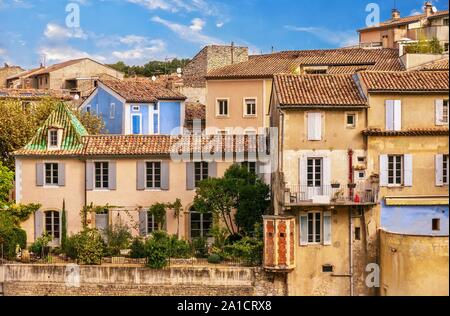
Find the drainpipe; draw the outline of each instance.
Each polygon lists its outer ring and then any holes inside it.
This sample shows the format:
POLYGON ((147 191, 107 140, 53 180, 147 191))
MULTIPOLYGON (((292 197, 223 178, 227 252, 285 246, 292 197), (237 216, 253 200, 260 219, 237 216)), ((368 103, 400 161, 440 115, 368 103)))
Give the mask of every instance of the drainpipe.
POLYGON ((350 285, 350 296, 354 296, 354 287, 353 264, 353 250, 352 241, 353 233, 352 235, 353 230, 352 219, 352 207, 348 208, 349 214, 349 265, 350 285))
MULTIPOLYGON (((352 149, 350 149, 349 148, 348 153, 349 172, 348 177, 349 183, 354 183, 353 156, 354 153, 352 149)), ((349 197, 352 202, 354 199, 354 190, 353 188, 349 188, 349 197)))

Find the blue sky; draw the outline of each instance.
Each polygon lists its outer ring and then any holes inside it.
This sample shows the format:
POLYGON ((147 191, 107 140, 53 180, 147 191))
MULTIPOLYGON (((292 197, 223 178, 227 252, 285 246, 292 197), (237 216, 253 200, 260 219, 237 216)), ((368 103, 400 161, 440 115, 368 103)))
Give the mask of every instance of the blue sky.
MULTIPOLYGON (((106 63, 111 63, 122 60, 129 64, 142 64, 152 59, 162 60, 175 57, 192 57, 206 44, 228 44, 232 42, 249 47, 252 53, 269 53, 273 47, 277 50, 331 48, 354 44, 357 39, 356 29, 364 27, 367 14, 366 7, 370 2, 378 3, 382 21, 390 18, 390 12, 394 5, 394 0, 172 0, 0 0, 0 63, 7 62, 20 65, 26 68, 36 67, 43 59, 47 65, 69 59, 87 56, 106 63), (80 27, 68 27, 66 23, 66 6, 70 3, 76 3, 80 10, 80 27)), ((419 13, 425 0, 395 0, 403 16, 419 13)), ((448 1, 435 0, 434 4, 439 10, 448 9, 448 1)))

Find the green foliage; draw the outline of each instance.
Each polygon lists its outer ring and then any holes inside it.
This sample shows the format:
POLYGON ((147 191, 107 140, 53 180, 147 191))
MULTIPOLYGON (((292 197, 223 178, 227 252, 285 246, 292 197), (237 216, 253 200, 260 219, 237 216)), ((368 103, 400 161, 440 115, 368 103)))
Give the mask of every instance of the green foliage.
POLYGON ((243 260, 244 263, 249 266, 257 266, 262 263, 263 245, 263 241, 259 239, 252 237, 245 237, 239 241, 238 241, 231 245, 227 246, 225 251, 229 253, 234 258, 239 260, 243 260))
POLYGON ((221 249, 225 246, 226 241, 229 234, 227 229, 218 225, 214 225, 210 231, 210 236, 214 238, 213 248, 214 247, 221 249))
POLYGON ((211 256, 210 254, 207 260, 209 261, 207 262, 213 264, 217 264, 221 263, 222 259, 220 255, 216 254, 211 254, 211 256))
POLYGON ((61 250, 64 251, 66 247, 67 239, 67 222, 65 204, 65 200, 63 200, 62 214, 61 217, 61 250))
POLYGON ((119 71, 123 72, 127 76, 138 76, 151 77, 154 75, 168 74, 175 73, 178 68, 184 68, 190 60, 188 59, 178 59, 176 58, 170 61, 151 61, 146 64, 142 66, 130 66, 126 65, 123 61, 120 61, 115 64, 108 65, 111 67, 119 71))
POLYGON ((119 222, 107 228, 105 232, 106 236, 107 244, 107 253, 110 255, 115 256, 120 254, 120 250, 128 249, 130 242, 132 238, 132 235, 128 226, 120 221, 119 222))
POLYGON ((191 257, 192 255, 192 250, 190 244, 185 240, 180 239, 175 235, 170 237, 169 244, 169 254, 171 258, 182 258, 186 259, 191 257))
POLYGON ((17 246, 25 250, 26 246, 27 237, 26 232, 19 227, 20 221, 16 215, 8 210, 0 210, 0 244, 3 245, 3 256, 9 259, 13 259, 16 254, 16 250, 17 246))
POLYGON ((192 241, 192 249, 193 253, 196 258, 206 258, 208 255, 208 247, 207 240, 204 238, 194 238, 192 241))
POLYGON ((37 238, 34 243, 30 246, 29 250, 33 253, 41 257, 43 257, 47 254, 44 254, 45 247, 46 248, 47 248, 49 243, 51 242, 53 238, 49 234, 45 233, 41 236, 42 237, 37 238))
POLYGON ((164 225, 165 220, 166 216, 166 209, 168 205, 164 203, 154 203, 149 209, 149 215, 153 215, 158 226, 158 230, 161 230, 164 225))
POLYGON ((435 36, 432 40, 421 39, 415 43, 405 46, 405 51, 406 53, 417 54, 442 54, 443 52, 443 48, 439 41, 435 36))
POLYGON ((0 161, 0 203, 1 205, 3 201, 5 203, 8 201, 10 192, 13 188, 14 174, 8 167, 3 165, 2 161, 0 161))
POLYGON ((103 240, 98 230, 92 229, 86 229, 81 232, 75 235, 68 238, 66 249, 66 254, 73 259, 77 260, 79 264, 92 265, 97 265, 101 264, 101 261, 105 254, 106 248, 103 240))
POLYGON ((134 238, 131 244, 130 249, 131 249, 130 256, 132 258, 138 259, 139 258, 144 258, 146 257, 146 253, 144 241, 141 238, 137 237, 135 238, 134 238))
POLYGON ((0 206, 0 211, 10 217, 13 222, 16 226, 19 226, 21 222, 25 221, 41 207, 41 205, 39 204, 26 204, 28 205, 20 204, 4 204, 1 208, 0 206))
POLYGON ((147 262, 147 266, 153 269, 160 269, 165 267, 168 263, 168 258, 169 258, 166 245, 158 243, 158 242, 153 239, 149 239, 147 243, 146 244, 147 262))

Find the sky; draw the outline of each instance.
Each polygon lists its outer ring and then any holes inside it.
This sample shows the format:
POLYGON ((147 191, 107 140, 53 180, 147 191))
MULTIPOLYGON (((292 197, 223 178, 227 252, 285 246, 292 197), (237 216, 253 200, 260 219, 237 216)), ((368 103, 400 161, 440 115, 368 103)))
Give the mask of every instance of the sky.
MULTIPOLYGON (((73 58, 90 57, 104 63, 124 62, 131 65, 141 65, 151 60, 164 60, 172 58, 191 58, 204 46, 210 44, 229 44, 233 42, 237 45, 247 46, 252 54, 268 53, 272 51, 331 48, 347 46, 357 43, 358 38, 356 30, 366 26, 367 5, 373 2, 380 8, 380 21, 389 20, 394 3, 404 17, 421 12, 424 0, 69 0, 0 0, 0 63, 8 62, 28 69, 36 67, 42 62, 49 65, 73 58)), ((433 4, 440 10, 448 10, 448 1, 434 0, 433 4)))

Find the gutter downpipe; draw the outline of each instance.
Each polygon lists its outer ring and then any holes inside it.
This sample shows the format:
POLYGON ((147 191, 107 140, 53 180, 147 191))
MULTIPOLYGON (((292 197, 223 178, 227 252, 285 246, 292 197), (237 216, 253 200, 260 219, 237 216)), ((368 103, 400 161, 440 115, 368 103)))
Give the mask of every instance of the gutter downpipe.
MULTIPOLYGON (((350 296, 354 296, 354 286, 353 265, 353 251, 352 240, 353 234, 352 213, 353 207, 351 206, 348 211, 349 213, 349 261, 350 291, 350 296)), ((353 162, 353 150, 349 148, 348 152, 349 166, 349 183, 353 183, 354 181, 353 162)), ((354 197, 354 193, 353 188, 351 188, 349 194, 352 201, 354 197)))
MULTIPOLYGON (((281 134, 281 144, 279 144, 279 153, 278 160, 279 165, 278 172, 278 177, 280 177, 284 169, 283 153, 284 135, 284 129, 285 113, 280 109, 282 108, 278 107, 280 114, 280 121, 281 131, 278 132, 281 134)), ((284 186, 284 182, 282 186, 283 190, 281 199, 284 201, 285 197, 284 186)), ((275 216, 279 216, 279 211, 278 206, 275 210, 275 216)), ((283 178, 283 183, 284 181, 284 176, 283 178)))

